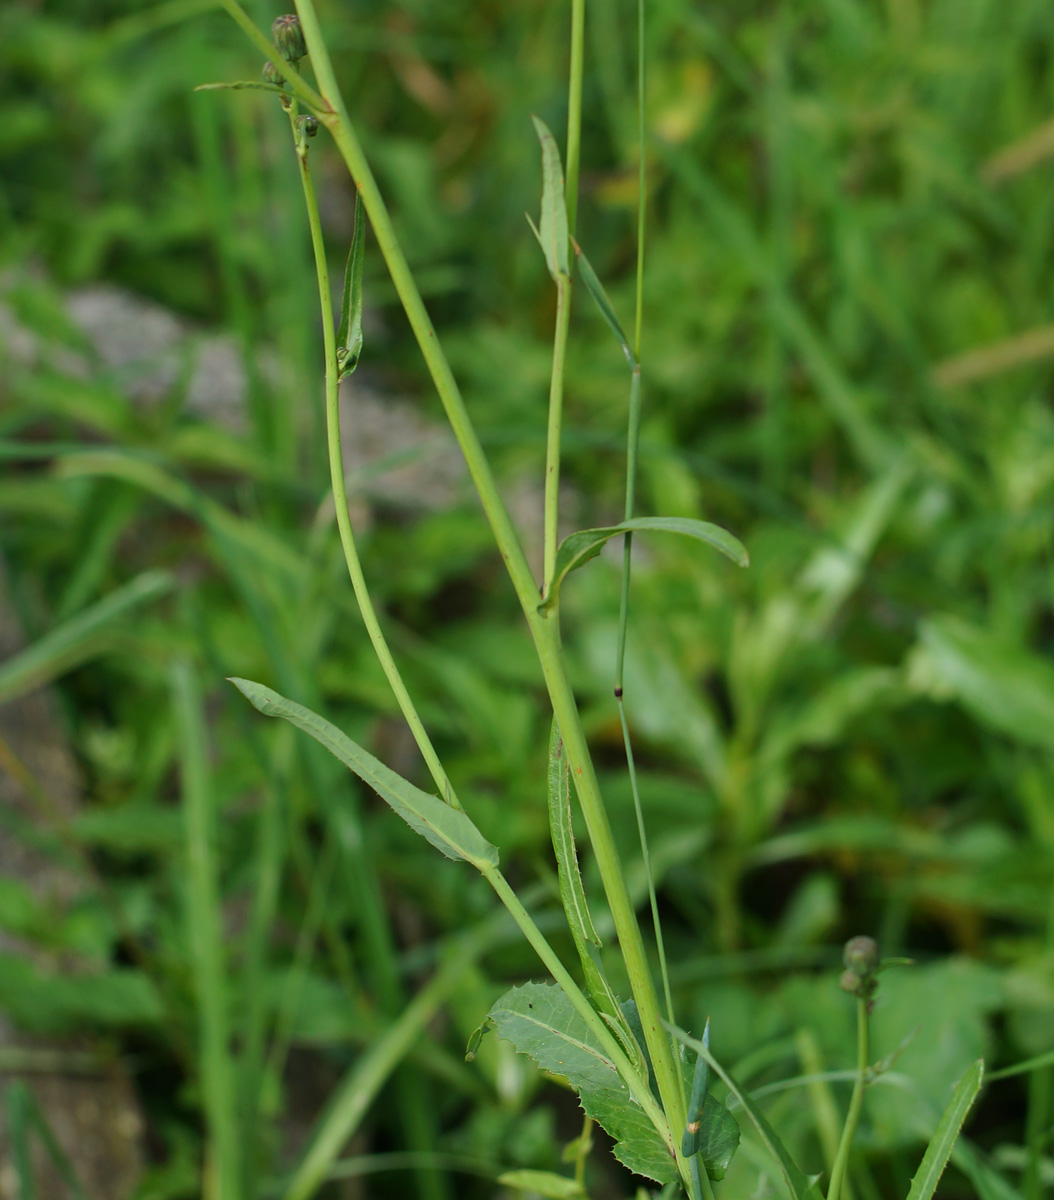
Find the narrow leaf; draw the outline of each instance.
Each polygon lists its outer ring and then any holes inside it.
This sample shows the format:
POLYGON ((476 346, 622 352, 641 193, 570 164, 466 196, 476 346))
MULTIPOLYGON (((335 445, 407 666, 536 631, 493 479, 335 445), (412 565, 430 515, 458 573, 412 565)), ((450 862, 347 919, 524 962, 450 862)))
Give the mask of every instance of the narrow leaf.
POLYGON ((569 234, 563 173, 558 146, 548 127, 537 116, 532 118, 542 149, 543 187, 539 236, 549 271, 554 280, 569 274, 569 261, 568 256, 569 234))
POLYGON ((546 1171, 524 1169, 505 1172, 499 1176, 497 1182, 502 1185, 517 1191, 528 1192, 553 1200, 586 1200, 587 1194, 581 1185, 574 1179, 546 1171))
POLYGON ((152 602, 171 590, 174 580, 167 571, 148 570, 42 636, 39 640, 9 658, 0 668, 0 703, 11 701, 73 669, 105 649, 108 639, 116 632, 127 628, 127 619, 134 609, 152 602))
POLYGON ((646 517, 627 520, 615 526, 583 530, 569 535, 558 547, 552 584, 548 595, 538 610, 543 612, 557 605, 561 585, 568 574, 598 555, 606 541, 621 534, 642 531, 655 531, 676 533, 708 543, 743 568, 749 565, 749 556, 744 546, 736 537, 720 527, 711 523, 689 518, 671 517, 646 517))
POLYGON ((548 801, 550 830, 558 867, 561 902, 576 944, 589 942, 598 947, 602 944, 591 921, 580 872, 573 829, 568 766, 558 725, 554 717, 551 728, 548 775, 548 801))
POLYGON ((930 1200, 934 1193, 952 1152, 968 1112, 981 1088, 984 1074, 984 1062, 980 1058, 967 1071, 957 1086, 924 1155, 917 1174, 913 1178, 908 1200, 930 1200))
POLYGON ((636 365, 636 360, 627 338, 619 322, 612 305, 600 280, 578 242, 572 239, 572 243, 580 276, 602 315, 619 344, 632 370, 636 365))
POLYGON ((362 327, 363 301, 363 273, 366 217, 356 196, 353 224, 352 243, 349 252, 345 273, 340 322, 337 335, 337 355, 339 378, 343 379, 355 370, 360 356, 363 342, 362 327))
POLYGON ((710 1067, 721 1079, 742 1106, 755 1126, 763 1143, 775 1159, 793 1200, 805 1200, 815 1194, 817 1177, 808 1177, 798 1168, 775 1131, 750 1097, 742 1091, 733 1079, 720 1065, 702 1042, 692 1038, 681 1029, 672 1025, 666 1026, 681 1043, 693 1049, 706 1060, 710 1067))
POLYGON ((193 91, 220 90, 261 90, 273 92, 279 95, 287 95, 286 90, 266 82, 244 80, 246 81, 222 82, 216 82, 197 85, 193 91))
POLYGON ((584 1112, 599 1123, 616 1141, 615 1156, 631 1170, 659 1182, 675 1182, 679 1176, 669 1135, 660 1133, 633 1099, 612 1062, 562 990, 557 985, 532 983, 512 989, 491 1008, 490 1015, 500 1036, 511 1042, 518 1052, 528 1054, 542 1069, 565 1078, 578 1094, 584 1112))
POLYGON ((467 861, 481 870, 498 865, 498 849, 488 842, 466 814, 449 806, 437 797, 414 786, 371 755, 324 718, 262 685, 233 677, 231 681, 263 715, 281 717, 314 738, 378 793, 401 818, 448 857, 467 861))
MULTIPOLYGON (((687 1122, 682 1138, 682 1155, 687 1158, 697 1153, 699 1149, 701 1121, 702 1114, 706 1099, 709 1080, 709 1066, 703 1055, 697 1055, 694 1070, 692 1088, 687 1111, 687 1122)), ((710 1044, 710 1020, 708 1016, 703 1033, 703 1043, 708 1049, 710 1044)))

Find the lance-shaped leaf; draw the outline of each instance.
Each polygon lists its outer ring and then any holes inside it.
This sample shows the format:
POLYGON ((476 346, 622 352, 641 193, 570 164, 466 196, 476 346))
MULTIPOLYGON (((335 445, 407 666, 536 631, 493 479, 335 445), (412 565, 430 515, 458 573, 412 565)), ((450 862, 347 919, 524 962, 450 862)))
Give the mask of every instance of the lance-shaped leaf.
POLYGON ((630 1031, 619 1004, 602 967, 597 951, 602 943, 591 920, 580 872, 573 829, 568 765, 558 724, 554 718, 551 728, 548 780, 548 801, 550 830, 557 862, 561 902, 582 966, 586 990, 594 1007, 613 1031, 631 1061, 642 1075, 648 1071, 640 1046, 630 1031))
POLYGON ((692 1038, 678 1027, 662 1022, 682 1044, 691 1048, 704 1058, 744 1109, 757 1130, 763 1143, 775 1159, 793 1200, 815 1200, 817 1193, 816 1184, 819 1176, 808 1177, 798 1167, 775 1131, 754 1102, 714 1058, 707 1047, 700 1041, 692 1038))
POLYGON ((588 1200, 588 1196, 582 1185, 574 1179, 547 1171, 522 1169, 503 1173, 497 1180, 499 1184, 517 1191, 527 1192, 552 1200, 588 1200))
POLYGON ((355 370, 360 356, 363 342, 362 327, 363 301, 363 272, 366 217, 356 196, 353 225, 352 241, 346 266, 340 321, 337 334, 337 358, 339 379, 343 379, 355 370))
MULTIPOLYGON (((688 1107, 686 1128, 682 1136, 681 1150, 684 1157, 690 1157, 699 1151, 702 1114, 708 1093, 709 1073, 709 1066, 704 1057, 697 1055, 688 1107)), ((710 1041, 710 1020, 708 1016, 701 1041, 709 1049, 710 1041)))
POLYGON ((558 146, 550 130, 538 117, 532 118, 542 149, 543 189, 541 208, 540 228, 527 218, 544 253, 549 271, 554 280, 569 276, 569 233, 563 173, 558 146))
POLYGON ((572 239, 577 264, 580 276, 603 317, 619 344, 631 368, 636 368, 636 360, 627 338, 619 322, 612 305, 600 280, 578 242, 572 239))
POLYGON ((565 1078, 578 1095, 585 1114, 598 1122, 616 1142, 614 1154, 631 1170, 663 1184, 679 1179, 672 1143, 656 1129, 643 1110, 634 1100, 609 1057, 563 991, 555 984, 530 983, 510 990, 490 1009, 490 1016, 500 1036, 511 1042, 518 1052, 529 1055, 542 1069, 565 1078))
POLYGON ((967 1114, 981 1088, 984 1074, 984 1061, 978 1059, 967 1071, 958 1084, 935 1132, 925 1152, 918 1171, 913 1178, 908 1200, 930 1200, 950 1157, 967 1114))
POLYGON ((260 684, 233 677, 231 681, 261 713, 282 718, 307 733, 327 749, 368 785, 409 825, 450 858, 468 861, 479 869, 498 866, 498 849, 487 841, 467 815, 411 784, 371 755, 321 716, 260 684))
POLYGON ((193 91, 218 90, 262 90, 272 92, 281 96, 287 95, 286 91, 282 88, 266 82, 246 80, 245 81, 217 82, 197 85, 193 91))
POLYGON ((543 612, 557 605, 561 585, 568 574, 598 555, 607 541, 620 534, 642 531, 655 531, 676 533, 708 543, 743 568, 749 565, 749 556, 744 546, 734 535, 714 524, 690 518, 668 517, 645 517, 626 520, 615 526, 582 530, 568 536, 558 547, 553 578, 549 593, 539 610, 543 612))

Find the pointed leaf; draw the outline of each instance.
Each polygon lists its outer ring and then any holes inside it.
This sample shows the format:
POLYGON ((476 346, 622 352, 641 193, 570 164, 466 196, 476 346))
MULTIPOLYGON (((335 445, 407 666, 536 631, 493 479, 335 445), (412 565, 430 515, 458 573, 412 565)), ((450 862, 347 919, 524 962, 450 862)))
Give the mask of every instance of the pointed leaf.
POLYGON ((540 224, 537 234, 545 256, 549 271, 554 280, 569 274, 569 260, 568 256, 569 234, 564 185, 564 178, 558 146, 548 127, 537 116, 532 118, 542 149, 543 187, 540 224))
POLYGON ((580 276, 602 315, 618 342, 631 368, 637 367, 635 357, 604 288, 580 245, 572 238, 572 243, 580 276))
POLYGON ((551 728, 548 775, 548 801, 550 830, 558 867, 561 902, 576 944, 591 943, 598 947, 602 944, 591 920, 581 878, 573 829, 568 766, 558 725, 554 717, 551 728))
POLYGON ((565 1077, 579 1096, 584 1112, 598 1122, 616 1141, 615 1154, 630 1170, 659 1182, 675 1182, 679 1176, 671 1142, 661 1135, 632 1097, 610 1060, 564 992, 557 985, 532 983, 512 989, 491 1008, 490 1015, 500 1036, 511 1042, 518 1052, 527 1054, 544 1070, 565 1077))
POLYGON ((757 1129, 763 1143, 776 1160, 785 1182, 794 1200, 802 1200, 815 1195, 817 1177, 808 1177, 798 1168, 775 1131, 750 1097, 742 1091, 732 1078, 720 1065, 702 1042, 692 1038, 680 1028, 663 1022, 681 1043, 693 1049, 705 1059, 711 1068, 721 1079, 742 1106, 757 1129))
MULTIPOLYGON (((700 1143, 701 1121, 707 1095, 709 1079, 709 1066, 703 1055, 697 1055, 693 1076, 692 1088, 687 1110, 687 1123, 682 1138, 682 1155, 687 1158, 698 1152, 700 1143)), ((708 1016, 701 1041, 709 1049, 710 1041, 710 1020, 708 1016)))
POLYGON ((231 681, 262 714, 283 718, 313 737, 377 792, 401 818, 448 857, 468 861, 479 869, 496 866, 499 860, 497 848, 488 842, 466 814, 449 806, 437 797, 418 788, 387 767, 322 717, 260 684, 233 677, 231 681))
POLYGON ((934 1193, 952 1152, 967 1114, 981 1088, 984 1074, 984 1062, 979 1058, 967 1071, 957 1086, 934 1135, 926 1150, 918 1171, 913 1178, 908 1200, 930 1200, 934 1193))
POLYGON ((273 92, 279 95, 286 95, 285 89, 266 82, 245 80, 247 81, 217 82, 197 85, 193 91, 218 90, 261 90, 273 92))
POLYGON ((523 1169, 506 1172, 499 1176, 497 1182, 502 1185, 517 1191, 529 1192, 553 1200, 587 1200, 587 1194, 581 1185, 575 1179, 540 1170, 523 1169))
POLYGON ((571 572, 598 555, 607 541, 620 534, 642 531, 655 531, 676 533, 708 543, 742 567, 749 566, 749 555, 740 541, 721 527, 697 519, 674 517, 646 517, 627 520, 615 526, 581 530, 568 536, 558 547, 552 584, 549 594, 538 610, 544 612, 556 605, 563 580, 571 572))
POLYGON ((343 379, 355 370, 360 356, 363 342, 362 327, 363 301, 363 273, 366 217, 356 196, 353 226, 353 235, 345 272, 340 322, 337 335, 337 355, 339 379, 343 379))

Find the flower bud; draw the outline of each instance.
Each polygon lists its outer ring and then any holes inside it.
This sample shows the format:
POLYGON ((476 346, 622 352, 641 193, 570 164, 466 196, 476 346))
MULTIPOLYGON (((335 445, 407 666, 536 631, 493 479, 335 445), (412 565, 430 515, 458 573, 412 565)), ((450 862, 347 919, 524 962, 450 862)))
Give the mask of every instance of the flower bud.
POLYGON ((299 18, 294 13, 276 17, 271 28, 272 39, 277 46, 284 60, 294 64, 307 55, 307 48, 299 18))
POLYGON ((280 87, 286 82, 272 61, 268 61, 264 64, 262 73, 265 82, 280 87))
POLYGON ((860 995, 864 986, 860 978, 851 970, 844 971, 839 980, 839 987, 844 991, 852 995, 860 995))
POLYGON ((297 124, 303 137, 308 138, 314 138, 319 132, 319 123, 316 117, 312 115, 306 115, 297 119, 297 124))
POLYGON ((844 949, 843 960, 845 967, 860 979, 869 978, 877 969, 880 962, 878 946, 874 939, 865 935, 854 937, 847 942, 844 949))

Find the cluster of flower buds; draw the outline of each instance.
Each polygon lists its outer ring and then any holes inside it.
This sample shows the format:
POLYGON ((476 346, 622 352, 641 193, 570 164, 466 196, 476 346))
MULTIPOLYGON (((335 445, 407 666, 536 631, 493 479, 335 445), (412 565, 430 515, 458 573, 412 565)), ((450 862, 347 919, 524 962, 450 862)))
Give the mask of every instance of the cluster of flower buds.
MULTIPOLYGON (((277 17, 272 24, 271 31, 272 39, 278 49, 283 61, 298 67, 299 63, 307 54, 306 42, 298 16, 293 13, 277 17)), ((273 61, 266 61, 263 68, 263 77, 265 82, 284 89, 286 80, 273 61)), ((289 109, 291 101, 289 96, 282 96, 283 107, 289 109)))
POLYGON ((852 937, 844 946, 843 961, 845 969, 839 980, 839 986, 846 992, 870 1003, 877 987, 877 973, 880 966, 880 959, 878 946, 874 939, 865 935, 852 937))

